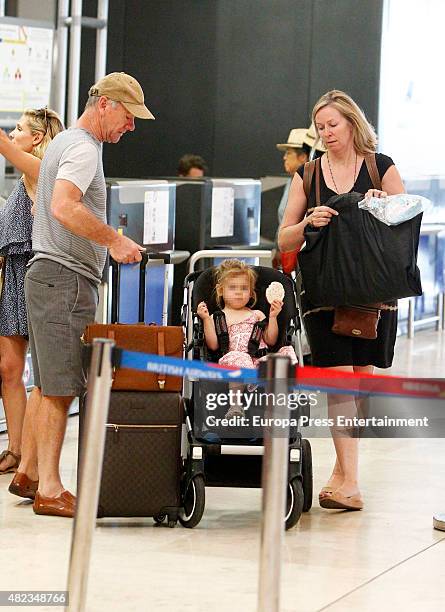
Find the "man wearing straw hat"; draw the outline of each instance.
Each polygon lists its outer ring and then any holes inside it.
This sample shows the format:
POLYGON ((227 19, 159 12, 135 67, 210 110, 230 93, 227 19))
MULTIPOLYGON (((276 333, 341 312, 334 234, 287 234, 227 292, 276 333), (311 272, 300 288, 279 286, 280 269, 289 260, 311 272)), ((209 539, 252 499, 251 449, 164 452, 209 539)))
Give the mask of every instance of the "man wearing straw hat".
MULTIPOLYGON (((298 168, 309 160, 321 154, 324 150, 316 135, 315 129, 313 124, 308 128, 295 128, 291 130, 286 143, 281 143, 276 145, 277 149, 284 152, 283 159, 285 172, 290 176, 285 186, 278 209, 278 225, 280 225, 282 220, 287 203, 292 178, 298 168)), ((280 267, 281 263, 280 253, 277 246, 277 232, 274 248, 273 264, 275 268, 280 267)))

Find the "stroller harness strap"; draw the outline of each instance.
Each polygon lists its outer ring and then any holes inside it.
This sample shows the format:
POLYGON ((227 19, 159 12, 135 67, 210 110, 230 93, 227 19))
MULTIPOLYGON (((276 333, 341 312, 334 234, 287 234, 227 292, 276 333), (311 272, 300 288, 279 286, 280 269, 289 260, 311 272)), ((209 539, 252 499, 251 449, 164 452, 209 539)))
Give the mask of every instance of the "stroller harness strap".
POLYGON ((215 331, 217 336, 220 354, 225 355, 229 350, 229 337, 227 324, 225 315, 222 311, 218 310, 214 312, 213 317, 215 327, 215 331))
MULTIPOLYGON (((229 352, 229 336, 227 323, 225 313, 220 310, 214 311, 213 318, 220 352, 222 356, 229 352)), ((248 344, 248 353, 251 357, 260 358, 268 353, 268 349, 259 349, 264 330, 269 320, 266 318, 261 321, 257 321, 254 325, 252 331, 248 344)))

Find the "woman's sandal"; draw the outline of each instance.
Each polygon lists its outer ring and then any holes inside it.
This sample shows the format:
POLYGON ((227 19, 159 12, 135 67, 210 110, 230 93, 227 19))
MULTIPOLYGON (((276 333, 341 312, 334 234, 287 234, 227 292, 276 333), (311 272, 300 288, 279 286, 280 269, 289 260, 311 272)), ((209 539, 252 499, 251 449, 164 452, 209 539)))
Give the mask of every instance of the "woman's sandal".
POLYGON ((16 471, 20 463, 21 457, 20 455, 16 455, 16 454, 9 450, 4 450, 0 455, 0 463, 8 457, 8 455, 11 456, 14 460, 14 464, 11 465, 4 469, 0 469, 0 475, 11 473, 16 471))
POLYGON ((334 489, 332 487, 326 486, 324 488, 323 486, 319 493, 319 501, 330 495, 334 492, 334 489))
POLYGON ((362 510, 364 506, 363 501, 360 495, 347 496, 335 491, 325 497, 321 498, 319 502, 321 507, 327 509, 333 509, 350 510, 354 511, 362 510))

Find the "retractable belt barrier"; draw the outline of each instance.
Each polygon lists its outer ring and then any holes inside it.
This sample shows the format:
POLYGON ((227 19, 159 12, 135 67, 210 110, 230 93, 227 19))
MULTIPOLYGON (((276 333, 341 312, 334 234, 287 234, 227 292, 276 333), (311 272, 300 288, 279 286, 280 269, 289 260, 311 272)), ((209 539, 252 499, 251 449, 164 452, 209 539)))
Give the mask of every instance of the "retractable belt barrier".
MULTIPOLYGON (((383 375, 365 374, 307 366, 301 367, 295 366, 295 380, 289 379, 289 389, 302 389, 307 390, 314 389, 322 391, 347 393, 353 395, 383 395, 444 400, 445 396, 445 380, 439 379, 414 378, 383 375)), ((168 375, 181 376, 193 379, 214 380, 234 380, 250 382, 259 381, 257 369, 235 368, 212 363, 193 360, 187 360, 124 350, 116 349, 116 355, 115 366, 129 368, 168 375)))
MULTIPOLYGON (((95 339, 92 345, 82 457, 81 456, 77 506, 73 529, 70 561, 68 573, 69 612, 83 612, 86 608, 87 586, 92 542, 96 520, 104 449, 106 424, 112 381, 113 370, 122 367, 151 372, 184 377, 197 380, 219 380, 245 382, 264 382, 264 377, 260 380, 256 369, 237 369, 205 362, 167 357, 118 349, 111 339, 95 339)), ((273 393, 298 389, 313 389, 336 393, 397 396, 432 399, 445 399, 445 381, 439 380, 360 374, 314 367, 291 367, 289 358, 278 354, 268 354, 266 358, 265 378, 267 389, 273 393)), ((278 612, 280 596, 280 575, 286 492, 286 480, 288 445, 288 436, 274 436, 272 429, 266 426, 262 476, 263 504, 258 599, 258 612, 278 612)), ((287 404, 283 409, 283 418, 290 413, 287 404)))

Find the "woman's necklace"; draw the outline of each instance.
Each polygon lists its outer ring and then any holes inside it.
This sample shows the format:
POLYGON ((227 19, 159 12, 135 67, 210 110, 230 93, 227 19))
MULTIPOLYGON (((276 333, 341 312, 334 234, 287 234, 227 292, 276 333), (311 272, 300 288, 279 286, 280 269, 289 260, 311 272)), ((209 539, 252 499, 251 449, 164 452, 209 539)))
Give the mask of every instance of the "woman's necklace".
MULTIPOLYGON (((338 195, 340 192, 335 182, 329 158, 329 155, 328 150, 326 153, 330 175, 336 191, 338 195)), ((354 174, 353 177, 353 187, 355 184, 356 179, 357 161, 357 153, 356 151, 355 156, 354 174)))

